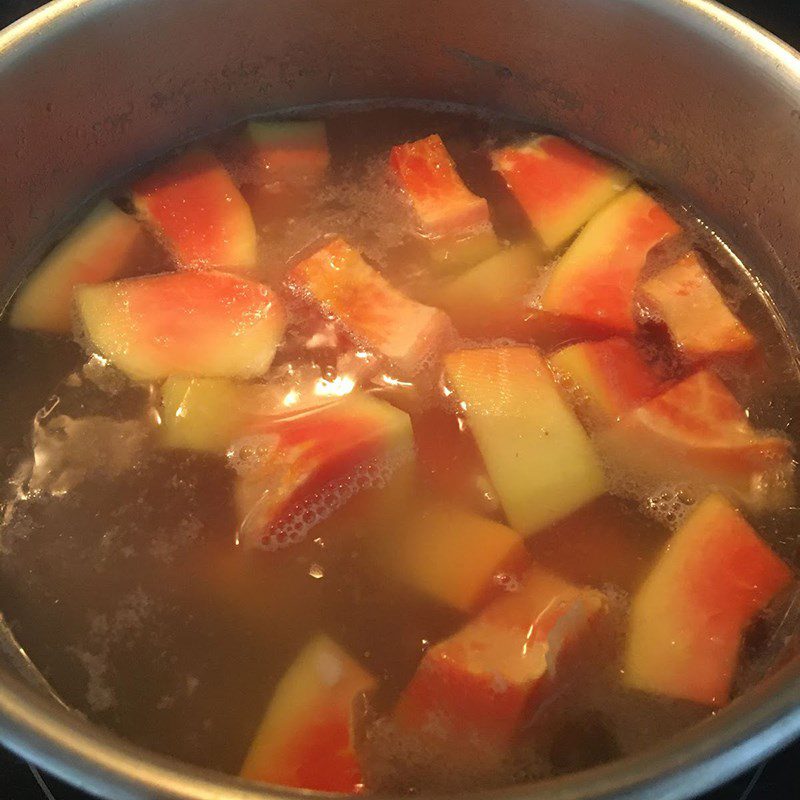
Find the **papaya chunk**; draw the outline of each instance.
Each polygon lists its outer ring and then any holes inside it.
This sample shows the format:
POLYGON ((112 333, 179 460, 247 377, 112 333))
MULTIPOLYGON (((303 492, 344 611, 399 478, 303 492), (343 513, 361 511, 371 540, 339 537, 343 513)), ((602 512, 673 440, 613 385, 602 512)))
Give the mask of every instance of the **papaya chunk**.
POLYGON ((447 312, 459 332, 466 336, 485 337, 507 336, 517 321, 525 317, 527 311, 525 296, 531 292, 542 263, 542 255, 539 249, 528 242, 507 248, 484 260, 440 286, 432 302, 447 312))
POLYGON ((611 464, 636 482, 657 486, 683 484, 702 491, 714 489, 729 495, 755 510, 781 507, 789 500, 792 466, 790 441, 782 437, 757 431, 752 427, 745 411, 721 380, 709 370, 700 370, 640 407, 623 415, 618 424, 600 432, 595 442, 611 464))
POLYGON ((264 385, 235 382, 224 378, 189 378, 170 376, 161 387, 160 429, 162 446, 224 455, 233 441, 246 434, 259 416, 268 414, 274 407, 264 385))
POLYGON ((420 233, 430 240, 435 258, 442 262, 463 266, 478 262, 495 252, 499 247, 490 219, 487 201, 471 192, 464 184, 440 136, 435 134, 420 140, 393 147, 389 159, 390 168, 401 189, 409 199, 417 218, 420 233))
POLYGON ((548 250, 556 250, 575 234, 586 221, 629 185, 632 179, 628 173, 583 148, 556 136, 547 135, 535 137, 529 141, 495 150, 491 155, 493 168, 500 174, 528 217, 533 229, 548 250))
POLYGON ((9 320, 12 327, 63 334, 69 333, 72 327, 73 295, 76 285, 100 283, 135 272, 152 261, 155 245, 137 220, 121 211, 111 202, 104 200, 96 206, 82 222, 49 253, 21 288, 14 301, 9 320))
POLYGON ((79 334, 86 337, 93 348, 134 380, 158 380, 171 375, 246 378, 260 375, 268 369, 285 328, 285 311, 279 297, 266 286, 231 274, 214 271, 186 271, 127 279, 109 283, 78 287, 76 294, 79 334))
POLYGON ((560 394, 548 365, 536 350, 526 347, 502 347, 459 351, 448 354, 445 360, 445 376, 480 450, 488 473, 510 525, 524 536, 529 536, 605 492, 605 481, 599 460, 585 431, 560 394))
POLYGON ((253 182, 264 183, 286 182, 291 183, 313 183, 318 181, 328 169, 330 158, 326 135, 325 123, 321 121, 291 121, 275 122, 252 120, 246 124, 242 133, 243 146, 249 168, 247 175, 253 182))
POLYGON ((397 290, 377 271, 370 266, 357 251, 342 239, 334 239, 296 266, 289 272, 288 283, 292 289, 338 321, 353 339, 386 359, 406 374, 414 374, 427 366, 452 333, 452 326, 446 314, 440 310, 414 301, 397 290))
POLYGON ((292 416, 275 419, 263 418, 234 448, 238 475, 235 488, 235 499, 239 520, 239 542, 247 546, 260 546, 274 551, 302 540, 311 527, 342 506, 361 489, 385 484, 394 471, 413 457, 413 434, 409 415, 385 402, 364 394, 354 393, 342 399, 292 416))
POLYGON ((634 308, 634 293, 648 254, 657 244, 680 231, 679 227, 657 202, 635 185, 628 189, 592 218, 556 264, 542 296, 542 306, 544 310, 579 320, 601 324, 616 332, 633 333, 635 329, 634 308))
POLYGON ((566 381, 577 400, 579 409, 585 412, 586 417, 595 424, 605 424, 617 420, 623 413, 639 406, 659 393, 662 384, 631 342, 622 338, 613 338, 602 341, 580 343, 563 348, 549 358, 550 363, 559 375, 566 381))
POLYGON ((684 256, 671 266, 663 270, 642 285, 640 292, 645 307, 653 317, 665 323, 678 350, 692 360, 705 360, 716 355, 742 353, 751 350, 755 345, 755 339, 730 310, 704 268, 698 254, 693 251, 684 256))
POLYGON ((360 695, 371 692, 375 686, 375 679, 335 643, 320 634, 306 645, 279 683, 254 738, 240 771, 241 777, 275 785, 327 792, 354 793, 363 788, 363 779, 354 742, 354 703, 360 695))
POLYGON ((699 505, 674 535, 636 595, 632 604, 625 661, 624 681, 635 688, 712 706, 722 706, 728 702, 743 631, 751 620, 791 579, 791 571, 757 535, 749 524, 722 495, 711 495, 699 505))
POLYGON ((410 587, 464 613, 472 612, 498 592, 512 573, 521 572, 528 560, 521 537, 509 527, 448 503, 429 502, 409 518, 395 534, 387 539, 386 564, 392 575, 410 587))
POLYGON ((195 148, 180 155, 159 169, 137 181, 132 188, 132 199, 138 212, 160 235, 180 266, 195 269, 217 268, 235 272, 250 273, 256 268, 257 244, 255 227, 250 208, 221 162, 207 150, 195 148))
POLYGON ((604 596, 596 590, 579 588, 534 564, 518 589, 504 594, 490 603, 481 613, 449 638, 427 650, 416 672, 403 692, 395 709, 394 716, 400 728, 435 736, 455 747, 475 742, 482 751, 501 758, 522 723, 524 714, 547 696, 547 690, 557 681, 559 662, 566 650, 576 644, 588 628, 593 618, 605 609, 604 596))

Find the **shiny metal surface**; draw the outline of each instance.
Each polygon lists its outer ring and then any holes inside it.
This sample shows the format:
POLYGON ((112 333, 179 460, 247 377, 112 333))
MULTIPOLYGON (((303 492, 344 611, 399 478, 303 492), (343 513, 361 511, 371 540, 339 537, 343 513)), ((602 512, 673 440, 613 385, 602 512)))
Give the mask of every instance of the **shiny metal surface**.
MULTIPOLYGON (((703 0, 396 0, 59 0, 0 34, 0 280, 7 297, 42 243, 76 204, 133 166, 171 146, 250 114, 287 106, 362 98, 416 98, 480 106, 530 119, 543 127, 568 131, 633 164, 645 176, 697 208, 755 266, 759 280, 772 295, 792 335, 800 341, 800 63, 796 53, 737 16, 703 0)), ((712 719, 648 753, 566 778, 489 793, 507 799, 647 798, 669 800, 692 796, 751 765, 800 732, 800 664, 795 663, 712 719)), ((298 792, 274 791, 190 767, 140 750, 85 722, 12 672, 10 663, 0 664, 0 738, 13 749, 89 791, 122 800, 244 800, 301 796, 298 792)))

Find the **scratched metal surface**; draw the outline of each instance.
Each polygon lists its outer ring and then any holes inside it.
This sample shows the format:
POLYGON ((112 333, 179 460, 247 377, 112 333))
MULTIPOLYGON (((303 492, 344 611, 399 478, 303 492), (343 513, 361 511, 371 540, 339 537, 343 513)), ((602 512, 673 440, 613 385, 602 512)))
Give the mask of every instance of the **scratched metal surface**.
MULTIPOLYGON (((800 797, 800 741, 732 782, 705 796, 702 800, 793 800, 800 797)), ((0 800, 91 800, 89 796, 40 771, 0 747, 0 800)), ((794 46, 800 48, 800 0, 730 0, 727 5, 760 24, 794 46)), ((0 29, 41 4, 40 0, 0 0, 0 29)))

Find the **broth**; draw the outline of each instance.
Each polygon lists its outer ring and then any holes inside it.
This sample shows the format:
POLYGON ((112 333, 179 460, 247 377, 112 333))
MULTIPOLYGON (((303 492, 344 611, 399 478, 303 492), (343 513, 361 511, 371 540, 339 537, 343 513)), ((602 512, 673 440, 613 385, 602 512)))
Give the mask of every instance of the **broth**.
MULTIPOLYGON (((163 417, 160 382, 128 379, 86 339, 0 327, 0 406, 5 488, 0 544, 0 607, 24 649, 65 703, 134 742, 199 765, 237 774, 277 685, 307 642, 323 632, 373 677, 375 687, 356 715, 362 779, 369 791, 411 791, 506 785, 577 770, 644 749, 713 713, 709 705, 629 687, 623 679, 631 602, 672 534, 698 505, 703 494, 675 479, 643 487, 605 461, 609 489, 523 539, 529 558, 576 586, 596 588, 604 605, 558 670, 544 700, 527 711, 498 759, 469 759, 429 746, 428 732, 398 730, 393 713, 425 653, 468 623, 486 603, 466 612, 412 586, 393 570, 397 540, 424 509, 440 504, 504 525, 508 520, 496 487, 486 478, 467 415, 443 393, 439 361, 411 376, 377 359, 367 343, 352 340, 315 308, 287 295, 288 329, 263 381, 275 385, 296 404, 346 396, 359 382, 375 396, 411 414, 417 456, 392 464, 391 475, 339 500, 329 496, 293 545, 274 550, 237 544, 236 464, 252 457, 250 440, 233 444, 228 456, 160 446, 163 417)), ((488 150, 529 136, 526 125, 444 111, 392 108, 325 113, 331 167, 307 197, 257 193, 234 150, 240 127, 213 137, 207 143, 246 185, 258 232, 258 278, 282 292, 286 271, 331 235, 341 236, 409 296, 430 304, 431 259, 406 199, 387 176, 388 151, 395 145, 439 133, 471 191, 488 199, 495 231, 502 241, 518 242, 531 237, 524 213, 486 160, 488 150)), ((786 341, 770 304, 719 240, 678 204, 654 190, 683 233, 649 253, 647 270, 654 273, 694 246, 733 310, 759 342, 759 353, 709 361, 747 411, 752 425, 796 440, 798 379, 793 347, 786 341)), ((748 625, 733 680, 735 696, 781 661, 794 630, 792 581, 748 625)), ((793 568, 797 551, 797 508, 788 500, 769 510, 745 510, 747 518, 772 550, 793 568)), ((662 325, 640 325, 635 340, 667 387, 698 369, 675 352, 662 325)), ((583 337, 546 328, 491 338, 462 334, 448 349, 521 344, 538 346, 548 354, 583 337)), ((157 273, 175 268, 163 240, 153 237, 144 271, 157 273)), ((514 593, 518 573, 498 570, 499 596, 514 593)), ((131 211, 127 185, 108 193, 124 210, 131 211)), ((561 397, 575 399, 566 384, 561 397)))

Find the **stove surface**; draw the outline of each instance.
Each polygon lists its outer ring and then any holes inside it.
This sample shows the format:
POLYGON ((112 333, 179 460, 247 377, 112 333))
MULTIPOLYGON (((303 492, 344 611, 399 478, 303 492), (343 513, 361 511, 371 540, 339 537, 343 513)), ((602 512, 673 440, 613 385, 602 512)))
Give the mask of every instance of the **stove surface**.
MULTIPOLYGON (((704 796, 701 800, 794 800, 800 796, 800 740, 773 757, 726 785, 704 796)), ((0 747, 0 800, 91 800, 91 796, 52 777, 0 747)), ((757 22, 785 41, 800 49, 800 0, 731 0, 725 4, 757 22)), ((42 4, 41 0, 0 0, 0 29, 42 4)))

